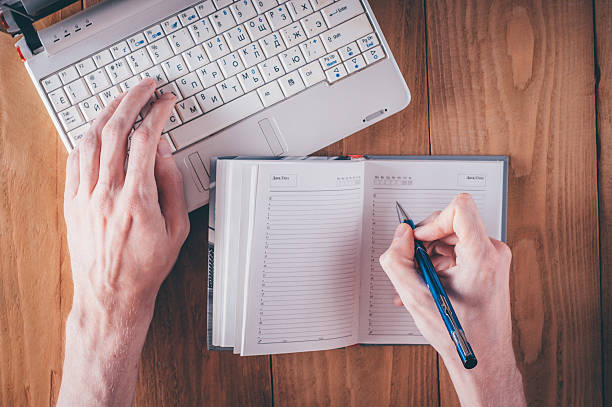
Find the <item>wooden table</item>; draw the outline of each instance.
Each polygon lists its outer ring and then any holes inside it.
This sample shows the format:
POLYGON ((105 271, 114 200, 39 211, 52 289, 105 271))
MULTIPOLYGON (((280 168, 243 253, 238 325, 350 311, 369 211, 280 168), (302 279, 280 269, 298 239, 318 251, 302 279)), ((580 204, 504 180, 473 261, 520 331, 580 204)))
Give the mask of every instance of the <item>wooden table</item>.
MULTIPOLYGON (((428 0, 424 1, 378 0, 371 3, 412 92, 412 103, 401 113, 323 150, 329 154, 504 154, 510 156, 508 226, 509 243, 514 253, 511 281, 514 346, 530 404, 550 406, 612 406, 612 348, 612 2, 601 0, 590 1, 428 0)), ((428 346, 351 347, 332 351, 268 357, 240 357, 206 350, 206 207, 190 214, 192 229, 175 268, 161 289, 151 329, 144 349, 136 398, 136 405, 364 405, 457 405, 457 400, 447 374, 435 352, 428 346)), ((65 320, 71 306, 72 288, 62 203, 66 153, 8 37, 0 37, 0 406, 55 404, 61 380, 65 320)), ((46 19, 47 25, 80 9, 79 4, 46 19)))

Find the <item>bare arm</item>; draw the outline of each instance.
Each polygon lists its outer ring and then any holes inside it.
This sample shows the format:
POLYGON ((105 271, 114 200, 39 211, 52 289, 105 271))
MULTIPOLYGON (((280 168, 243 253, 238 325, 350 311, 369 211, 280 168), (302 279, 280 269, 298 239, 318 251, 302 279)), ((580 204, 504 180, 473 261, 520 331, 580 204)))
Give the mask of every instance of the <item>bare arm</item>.
POLYGON ((111 104, 99 115, 86 136, 68 158, 64 205, 74 285, 73 307, 67 320, 65 360, 58 404, 62 406, 83 405, 93 406, 118 405, 131 405, 135 388, 140 355, 153 314, 155 299, 160 286, 172 267, 189 230, 189 226, 180 173, 175 164, 166 140, 160 141, 160 135, 174 105, 174 97, 170 95, 159 98, 132 137, 129 162, 125 171, 127 139, 137 115, 154 92, 154 81, 145 80, 111 104))
POLYGON ((381 257, 381 264, 398 292, 397 305, 404 305, 409 310, 422 333, 442 357, 463 406, 526 406, 521 375, 517 367, 512 346, 512 333, 509 286, 509 274, 511 259, 510 249, 503 243, 489 238, 474 203, 469 195, 463 194, 458 196, 443 212, 434 214, 413 231, 406 223, 398 226, 391 246, 381 257), (478 364, 473 370, 466 370, 459 359, 454 344, 450 338, 429 291, 414 263, 414 237, 425 242, 433 263, 478 359, 478 364))

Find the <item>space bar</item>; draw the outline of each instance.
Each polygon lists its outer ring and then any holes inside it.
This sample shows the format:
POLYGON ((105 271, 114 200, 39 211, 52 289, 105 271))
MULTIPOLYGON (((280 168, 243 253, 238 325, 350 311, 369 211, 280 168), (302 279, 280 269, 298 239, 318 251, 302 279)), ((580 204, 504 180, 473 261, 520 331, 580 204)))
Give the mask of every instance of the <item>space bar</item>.
POLYGON ((171 131, 170 135, 177 149, 186 147, 227 127, 265 108, 255 90, 245 95, 233 100, 210 112, 171 131))

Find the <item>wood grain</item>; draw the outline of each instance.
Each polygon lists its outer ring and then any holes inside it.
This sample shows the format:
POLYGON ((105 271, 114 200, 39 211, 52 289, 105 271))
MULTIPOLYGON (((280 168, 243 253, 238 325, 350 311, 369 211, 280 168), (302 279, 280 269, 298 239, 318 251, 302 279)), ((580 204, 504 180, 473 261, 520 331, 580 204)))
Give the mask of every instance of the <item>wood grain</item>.
POLYGON ((598 147, 599 223, 602 317, 602 323, 603 397, 605 406, 612 406, 612 44, 610 40, 612 36, 612 1, 596 0, 595 5, 596 62, 598 66, 599 80, 597 90, 597 125, 598 147))
MULTIPOLYGON (((463 1, 432 0, 427 2, 429 97, 431 143, 432 154, 506 154, 510 156, 508 227, 510 243, 514 256, 511 278, 511 291, 515 349, 530 405, 601 405, 600 325, 595 126, 593 39, 593 16, 591 2, 463 1)), ((441 406, 456 405, 456 398, 445 375, 441 375, 441 406)))
MULTIPOLYGON (((275 406, 354 405, 395 405, 426 406, 438 404, 437 383, 437 363, 435 353, 429 346, 354 346, 349 348, 323 352, 272 356, 272 371, 275 406)), ((425 41, 424 10, 422 2, 392 1, 370 1, 370 3, 412 93, 412 102, 405 110, 326 149, 326 154, 425 154, 429 153, 427 110, 427 91, 425 59, 425 41)))

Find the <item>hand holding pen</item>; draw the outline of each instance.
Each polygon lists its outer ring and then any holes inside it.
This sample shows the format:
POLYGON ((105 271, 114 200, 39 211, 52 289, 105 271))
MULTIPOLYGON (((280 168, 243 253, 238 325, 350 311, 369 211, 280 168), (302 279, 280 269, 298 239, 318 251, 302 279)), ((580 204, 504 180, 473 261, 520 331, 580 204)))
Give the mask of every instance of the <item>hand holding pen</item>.
MULTIPOLYGON (((488 388, 519 389, 512 394, 523 398, 521 377, 516 365, 512 343, 512 330, 510 306, 509 275, 511 256, 509 248, 502 242, 489 238, 476 207, 469 194, 461 194, 456 197, 450 205, 441 212, 435 213, 413 229, 405 222, 398 226, 393 241, 388 249, 380 258, 381 265, 393 284, 403 304, 410 312, 422 334, 441 355, 454 383, 465 383, 470 389, 457 390, 463 405, 470 405, 472 398, 465 395, 488 388), (436 273, 473 348, 478 354, 478 367, 467 371, 457 355, 458 351, 454 341, 449 338, 449 331, 422 275, 415 254, 415 239, 422 241, 427 250, 436 273)), ((487 395, 494 398, 495 391, 487 395)), ((503 405, 492 401, 491 405, 503 405)), ((514 405, 523 405, 520 400, 514 405)))

